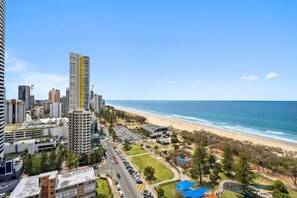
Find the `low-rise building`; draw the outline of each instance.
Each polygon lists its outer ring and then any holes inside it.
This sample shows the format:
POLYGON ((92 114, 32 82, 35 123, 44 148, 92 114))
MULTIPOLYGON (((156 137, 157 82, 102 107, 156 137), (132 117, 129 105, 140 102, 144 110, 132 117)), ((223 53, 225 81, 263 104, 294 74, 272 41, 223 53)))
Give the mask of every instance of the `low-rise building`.
POLYGON ((26 114, 26 121, 21 124, 15 125, 6 125, 4 131, 4 136, 5 142, 4 153, 15 153, 22 152, 26 150, 30 153, 38 153, 44 149, 49 150, 55 147, 59 144, 61 140, 67 139, 68 133, 68 118, 49 118, 36 120, 32 120, 30 116, 26 114))
POLYGON ((150 124, 141 126, 139 127, 143 130, 144 130, 150 134, 148 135, 152 138, 164 138, 169 136, 173 133, 168 129, 168 127, 153 125, 154 124, 150 124))
POLYGON ((17 198, 21 197, 32 198, 44 198, 42 197, 53 198, 80 197, 91 198, 96 197, 96 179, 94 170, 91 166, 91 168, 82 169, 62 174, 58 174, 58 171, 54 171, 38 175, 25 178, 22 179, 12 193, 11 192, 10 198, 17 198))

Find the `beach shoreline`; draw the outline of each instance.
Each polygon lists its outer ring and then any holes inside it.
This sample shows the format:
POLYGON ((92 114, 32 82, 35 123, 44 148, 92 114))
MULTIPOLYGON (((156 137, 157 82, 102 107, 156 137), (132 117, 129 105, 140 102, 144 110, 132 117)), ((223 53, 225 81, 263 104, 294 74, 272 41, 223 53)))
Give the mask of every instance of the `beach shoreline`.
POLYGON ((207 126, 173 118, 170 118, 163 116, 150 113, 139 110, 130 109, 119 106, 111 105, 115 108, 132 114, 136 114, 142 116, 146 118, 148 123, 163 126, 171 126, 174 128, 181 130, 186 130, 191 132, 195 131, 199 131, 203 130, 217 135, 241 141, 247 141, 251 142, 255 144, 273 147, 277 147, 281 148, 285 151, 292 151, 297 152, 297 143, 295 144, 291 142, 266 137, 258 136, 253 134, 249 134, 244 132, 218 128, 210 126, 207 126))

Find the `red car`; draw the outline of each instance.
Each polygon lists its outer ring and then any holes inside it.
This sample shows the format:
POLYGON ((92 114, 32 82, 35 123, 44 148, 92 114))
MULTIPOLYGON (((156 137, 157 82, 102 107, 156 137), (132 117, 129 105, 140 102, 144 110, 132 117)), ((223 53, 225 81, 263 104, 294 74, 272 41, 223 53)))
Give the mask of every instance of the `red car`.
POLYGON ((118 161, 116 160, 114 160, 115 164, 118 164, 118 161))

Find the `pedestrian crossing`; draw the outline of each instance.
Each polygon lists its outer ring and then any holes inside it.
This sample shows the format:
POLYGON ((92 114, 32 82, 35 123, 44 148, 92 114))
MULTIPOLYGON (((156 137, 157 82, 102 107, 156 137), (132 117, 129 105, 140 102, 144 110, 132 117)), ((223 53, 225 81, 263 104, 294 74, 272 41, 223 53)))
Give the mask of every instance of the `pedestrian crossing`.
POLYGON ((143 191, 145 188, 144 184, 136 184, 136 187, 139 192, 143 192, 143 191))

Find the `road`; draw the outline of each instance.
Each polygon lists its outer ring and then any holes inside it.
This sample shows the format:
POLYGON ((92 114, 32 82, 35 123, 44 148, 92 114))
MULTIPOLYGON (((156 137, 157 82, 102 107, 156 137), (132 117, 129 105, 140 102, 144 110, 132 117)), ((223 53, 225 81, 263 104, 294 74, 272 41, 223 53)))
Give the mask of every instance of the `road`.
POLYGON ((102 173, 112 175, 112 177, 118 180, 121 186, 121 188, 126 198, 138 198, 142 197, 139 191, 137 191, 135 182, 134 181, 126 169, 126 168, 122 162, 118 157, 114 151, 113 146, 117 145, 108 141, 104 140, 103 142, 102 140, 103 145, 107 151, 106 153, 108 158, 104 164, 99 167, 99 172, 102 173), (116 156, 115 157, 118 162, 118 164, 113 163, 113 160, 112 155, 116 156), (117 173, 119 173, 121 177, 120 179, 118 178, 117 173))

